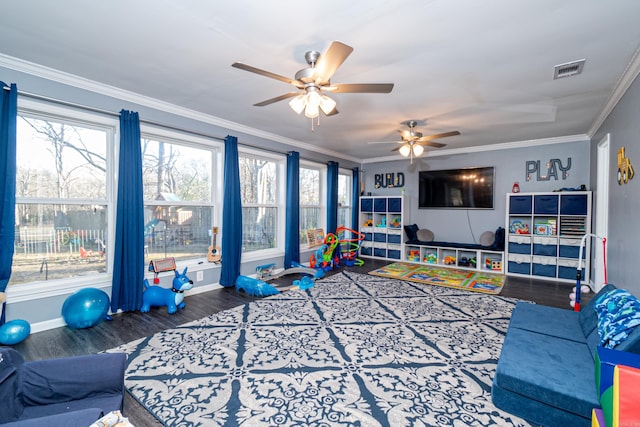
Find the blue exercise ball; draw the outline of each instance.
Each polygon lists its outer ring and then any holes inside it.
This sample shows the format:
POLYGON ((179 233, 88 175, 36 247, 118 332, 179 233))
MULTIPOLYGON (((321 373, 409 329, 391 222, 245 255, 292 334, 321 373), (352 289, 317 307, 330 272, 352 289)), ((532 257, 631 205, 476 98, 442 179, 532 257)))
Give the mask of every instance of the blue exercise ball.
POLYGON ((20 319, 16 319, 7 322, 0 327, 0 344, 7 345, 13 345, 17 344, 21 342, 29 336, 31 329, 30 324, 26 320, 20 319))
POLYGON ((94 288, 86 288, 78 291, 69 296, 65 301, 62 307, 62 315, 66 323, 69 327, 79 329, 92 327, 106 319, 110 303, 109 297, 104 291, 94 288))

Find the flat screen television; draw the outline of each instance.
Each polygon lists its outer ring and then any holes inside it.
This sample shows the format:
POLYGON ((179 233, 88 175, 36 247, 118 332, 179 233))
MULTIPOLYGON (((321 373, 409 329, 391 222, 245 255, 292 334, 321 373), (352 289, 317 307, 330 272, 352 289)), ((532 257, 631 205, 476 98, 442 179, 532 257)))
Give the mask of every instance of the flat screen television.
POLYGON ((452 209, 456 208, 467 209, 494 209, 494 167, 478 167, 473 168, 427 171, 419 171, 419 208, 443 208, 452 209))

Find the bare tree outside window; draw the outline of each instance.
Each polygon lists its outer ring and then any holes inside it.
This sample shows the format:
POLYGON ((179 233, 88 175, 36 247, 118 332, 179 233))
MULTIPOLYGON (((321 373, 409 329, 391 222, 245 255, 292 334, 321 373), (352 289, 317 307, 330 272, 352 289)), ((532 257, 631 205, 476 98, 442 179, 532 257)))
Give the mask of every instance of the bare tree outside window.
POLYGON ((277 225, 277 170, 275 161, 244 155, 240 155, 239 160, 240 187, 242 207, 243 231, 243 252, 247 252, 276 247, 277 225))
POLYGON ((211 149, 192 147, 179 142, 163 140, 159 138, 143 138, 141 142, 143 161, 143 189, 145 205, 145 227, 144 231, 146 255, 150 259, 173 257, 178 260, 196 258, 205 256, 211 243, 211 229, 215 225, 213 219, 212 186, 212 174, 213 154, 211 149))
POLYGON ((300 179, 300 244, 308 244, 306 230, 320 228, 321 200, 320 202, 321 192, 321 188, 320 179, 321 175, 320 170, 301 167, 299 175, 300 179))
POLYGON ((18 120, 17 137, 16 214, 15 247, 10 285, 106 272, 107 192, 107 152, 110 130, 61 120, 43 119, 21 115, 18 120))

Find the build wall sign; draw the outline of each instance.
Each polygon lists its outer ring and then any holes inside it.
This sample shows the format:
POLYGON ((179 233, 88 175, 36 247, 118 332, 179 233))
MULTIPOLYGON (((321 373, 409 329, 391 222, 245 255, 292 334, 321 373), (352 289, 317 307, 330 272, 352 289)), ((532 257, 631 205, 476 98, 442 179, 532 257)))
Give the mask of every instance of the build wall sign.
POLYGON ((395 188, 404 187, 405 183, 405 177, 404 173, 400 172, 395 173, 375 174, 374 177, 374 186, 376 189, 381 188, 395 188))
POLYGON ((570 156, 567 160, 566 165, 563 164, 561 159, 550 159, 547 163, 543 165, 540 160, 534 161, 526 161, 526 180, 531 181, 535 177, 537 181, 550 181, 552 178, 556 180, 560 179, 565 180, 568 176, 568 172, 571 168, 571 160, 570 156))

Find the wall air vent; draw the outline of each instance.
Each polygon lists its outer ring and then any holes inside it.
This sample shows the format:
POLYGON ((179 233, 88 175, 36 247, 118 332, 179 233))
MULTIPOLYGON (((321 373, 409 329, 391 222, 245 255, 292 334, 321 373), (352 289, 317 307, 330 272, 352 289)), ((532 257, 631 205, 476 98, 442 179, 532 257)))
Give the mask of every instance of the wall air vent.
POLYGON ((556 79, 573 76, 581 74, 585 63, 586 59, 582 59, 580 60, 574 61, 567 63, 556 65, 554 68, 554 79, 556 79))

